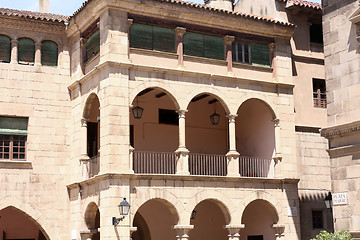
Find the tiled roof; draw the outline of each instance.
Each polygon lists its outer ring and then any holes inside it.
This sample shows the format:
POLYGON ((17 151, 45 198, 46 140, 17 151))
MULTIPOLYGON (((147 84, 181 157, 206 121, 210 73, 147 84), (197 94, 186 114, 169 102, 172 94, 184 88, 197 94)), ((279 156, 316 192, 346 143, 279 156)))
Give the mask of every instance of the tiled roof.
POLYGON ((57 22, 66 22, 68 18, 68 16, 61 15, 48 13, 33 12, 31 11, 19 10, 3 8, 0 8, 0 15, 15 16, 19 17, 30 18, 38 20, 43 20, 57 22))
MULTIPOLYGON (((287 26, 294 26, 294 25, 288 22, 279 21, 269 17, 255 15, 246 13, 238 12, 227 10, 215 8, 207 6, 204 4, 202 4, 191 2, 180 0, 153 0, 155 1, 166 2, 181 5, 208 10, 210 11, 221 12, 225 13, 239 16, 256 20, 260 20, 266 22, 267 22, 284 25, 287 26)), ((74 13, 70 18, 78 14, 88 3, 92 1, 93 0, 86 0, 78 10, 74 12, 74 13)))
POLYGON ((291 3, 296 6, 305 7, 313 8, 317 10, 321 10, 322 9, 322 5, 319 3, 314 2, 310 1, 300 0, 277 0, 283 2, 287 2, 291 3))

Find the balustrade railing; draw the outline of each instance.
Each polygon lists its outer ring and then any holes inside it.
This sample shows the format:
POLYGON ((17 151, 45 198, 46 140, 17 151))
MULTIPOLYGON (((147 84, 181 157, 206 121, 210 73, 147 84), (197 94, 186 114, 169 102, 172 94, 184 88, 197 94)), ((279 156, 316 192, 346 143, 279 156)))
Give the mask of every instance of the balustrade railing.
POLYGON ((91 158, 90 157, 89 164, 89 177, 92 177, 99 174, 100 166, 100 158, 99 156, 95 156, 91 158))
POLYGON ((177 157, 175 153, 154 152, 134 151, 133 156, 133 164, 134 172, 140 174, 175 174, 176 168, 176 161, 177 157))
POLYGON ((227 174, 227 157, 224 155, 202 154, 191 154, 190 152, 189 157, 189 170, 191 175, 203 175, 222 176, 226 176, 227 174))
POLYGON ((240 175, 243 177, 261 177, 263 178, 274 177, 274 167, 272 159, 268 159, 258 158, 253 157, 239 156, 239 165, 240 175))

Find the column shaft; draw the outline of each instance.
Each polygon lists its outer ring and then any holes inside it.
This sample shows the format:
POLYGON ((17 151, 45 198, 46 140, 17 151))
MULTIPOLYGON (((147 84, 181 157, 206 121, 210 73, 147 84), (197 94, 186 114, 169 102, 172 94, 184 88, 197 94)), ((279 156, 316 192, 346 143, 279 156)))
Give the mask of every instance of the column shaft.
POLYGON ((11 63, 18 63, 18 43, 19 41, 15 39, 13 40, 11 40, 11 63))
POLYGON ((190 175, 188 164, 188 156, 189 152, 186 147, 185 138, 185 114, 188 110, 178 110, 177 112, 179 115, 179 148, 175 151, 178 156, 176 170, 176 174, 183 175, 190 175))
POLYGON ((186 28, 178 27, 176 29, 175 27, 176 41, 177 50, 178 60, 178 68, 181 69, 185 69, 184 65, 183 56, 183 37, 186 31, 186 28))
POLYGON ((225 49, 225 53, 227 64, 227 69, 228 75, 233 75, 232 58, 232 43, 234 42, 235 38, 236 37, 232 36, 226 35, 224 39, 225 49))
POLYGON ((34 64, 38 66, 42 65, 41 64, 41 46, 42 44, 37 42, 36 44, 35 42, 35 60, 34 64))

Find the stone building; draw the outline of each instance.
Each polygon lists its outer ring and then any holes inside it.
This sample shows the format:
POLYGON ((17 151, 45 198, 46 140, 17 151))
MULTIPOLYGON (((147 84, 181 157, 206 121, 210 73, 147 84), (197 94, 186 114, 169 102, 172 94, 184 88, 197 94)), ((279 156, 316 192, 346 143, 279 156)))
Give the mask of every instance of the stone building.
POLYGON ((209 0, 204 5, 175 0, 122 0, 116 1, 88 0, 70 17, 45 13, 0 9, 0 163, 0 239, 132 239, 136 240, 189 239, 238 239, 243 240, 308 239, 322 229, 332 229, 331 216, 323 201, 330 188, 329 160, 325 152, 326 142, 317 131, 326 125, 326 99, 323 94, 324 75, 322 43, 318 36, 321 29, 321 5, 309 2, 292 0, 256 1, 231 1, 209 0), (118 203, 130 205, 130 213, 120 217, 118 203))
POLYGON ((360 201, 359 190, 360 176, 359 172, 360 164, 359 138, 360 94, 359 69, 360 71, 359 44, 360 2, 356 0, 341 1, 323 0, 324 16, 323 20, 324 32, 324 43, 326 74, 327 91, 328 101, 328 127, 322 130, 322 135, 329 140, 329 147, 328 151, 330 156, 334 215, 335 230, 350 229, 356 239, 360 239, 360 201))

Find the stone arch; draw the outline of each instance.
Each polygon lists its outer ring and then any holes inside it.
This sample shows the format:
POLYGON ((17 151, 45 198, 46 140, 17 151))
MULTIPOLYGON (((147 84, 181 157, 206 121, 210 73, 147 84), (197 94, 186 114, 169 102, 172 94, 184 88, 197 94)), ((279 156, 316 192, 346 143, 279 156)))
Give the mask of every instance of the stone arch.
POLYGON ((24 202, 17 198, 7 196, 1 199, 0 200, 0 206, 3 206, 0 210, 4 209, 8 207, 14 208, 15 210, 19 211, 24 214, 24 216, 28 217, 43 233, 47 240, 51 240, 60 239, 58 233, 53 230, 54 229, 50 222, 39 209, 28 203, 24 202))
POLYGON ((263 95, 259 94, 248 94, 239 98, 238 105, 235 111, 235 113, 237 113, 242 104, 247 101, 253 99, 258 100, 264 103, 269 109, 272 113, 273 115, 273 119, 278 118, 279 114, 275 103, 269 98, 263 95))
POLYGON ((189 199, 189 201, 186 208, 186 214, 185 219, 187 219, 186 225, 187 224, 189 224, 192 211, 198 204, 206 200, 209 200, 215 202, 216 204, 221 210, 225 217, 227 224, 235 224, 233 221, 235 220, 234 215, 236 215, 237 209, 236 207, 230 199, 232 199, 230 197, 218 191, 211 190, 211 191, 204 190, 204 191, 199 192, 189 199))
POLYGON ((154 82, 150 81, 141 84, 135 88, 130 92, 129 99, 129 104, 130 106, 135 99, 138 94, 144 90, 151 88, 159 89, 160 90, 166 93, 172 101, 176 109, 180 109, 180 107, 179 103, 174 94, 176 92, 175 89, 172 88, 168 86, 159 86, 162 84, 156 83, 152 83, 154 82))
POLYGON ((278 220, 277 223, 281 223, 283 221, 282 216, 282 210, 280 202, 276 200, 276 198, 270 194, 263 191, 256 191, 254 192, 248 193, 246 198, 242 201, 240 203, 238 206, 242 218, 242 216, 246 207, 252 202, 256 200, 262 200, 268 203, 273 209, 277 215, 278 216, 278 220))
POLYGON ((100 100, 97 94, 95 93, 90 93, 86 100, 85 104, 83 108, 83 112, 82 117, 85 119, 89 119, 90 117, 90 112, 92 103, 96 98, 101 106, 100 101, 100 100))
POLYGON ((214 88, 208 89, 210 88, 195 88, 194 90, 189 93, 182 103, 183 104, 182 108, 184 109, 188 109, 192 99, 197 96, 203 94, 208 94, 216 98, 221 104, 224 109, 226 114, 231 114, 230 109, 228 106, 228 105, 224 99, 227 99, 226 95, 220 91, 214 88))
POLYGON ((84 216, 85 223, 88 229, 95 229, 100 227, 100 221, 99 223, 100 217, 100 212, 98 207, 96 203, 94 202, 92 202, 88 204, 85 211, 84 216))

